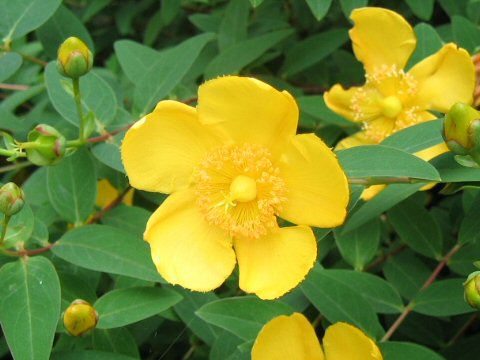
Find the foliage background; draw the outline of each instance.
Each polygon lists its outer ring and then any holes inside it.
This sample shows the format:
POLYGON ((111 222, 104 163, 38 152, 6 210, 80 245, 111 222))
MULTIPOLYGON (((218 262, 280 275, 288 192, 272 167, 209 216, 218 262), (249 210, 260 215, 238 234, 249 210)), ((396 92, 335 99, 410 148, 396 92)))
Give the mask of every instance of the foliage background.
POLYGON ((461 168, 448 153, 428 163, 416 161, 411 153, 441 142, 442 119, 404 130, 369 151, 344 150, 337 155, 350 177, 412 176, 441 183, 428 192, 417 192, 423 184, 395 184, 367 203, 358 200, 362 186, 352 185, 351 211, 346 225, 334 230, 315 229, 319 245, 318 263, 300 287, 276 301, 263 301, 239 292, 235 273, 216 293, 195 293, 165 284, 155 270, 142 235, 148 215, 165 199, 162 195, 135 191, 133 207, 120 203, 129 185, 120 159, 119 146, 127 126, 150 111, 160 99, 171 98, 194 104, 199 83, 226 73, 253 76, 294 94, 301 110, 300 132, 315 132, 333 147, 341 138, 358 130, 356 126, 328 110, 321 94, 335 83, 355 86, 364 82, 363 69, 352 53, 348 35, 350 10, 367 5, 386 7, 401 13, 414 27, 419 41, 411 64, 435 52, 446 42, 453 41, 473 53, 480 44, 480 0, 373 1, 363 0, 217 0, 97 0, 1 0, 0 36, 4 39, 0 54, 0 128, 21 142, 36 124, 51 124, 69 139, 77 137, 78 118, 69 82, 57 73, 55 62, 58 45, 70 35, 82 38, 95 54, 95 69, 80 80, 85 111, 92 112, 96 127, 88 145, 51 167, 37 167, 19 160, 9 163, 2 158, 1 182, 16 181, 26 193, 26 206, 10 223, 0 261, 0 318, 4 335, 0 341, 0 353, 3 358, 30 359, 212 359, 248 359, 251 345, 262 326, 275 315, 302 312, 313 322, 320 337, 327 324, 342 320, 355 324, 379 342, 386 359, 477 359, 480 348, 478 314, 464 303, 462 284, 479 257, 480 169, 461 168), (70 337, 61 326, 61 312, 77 297, 95 305, 100 317, 97 329, 82 337, 70 337), (102 208, 95 204, 99 179, 106 179, 119 191, 102 208))

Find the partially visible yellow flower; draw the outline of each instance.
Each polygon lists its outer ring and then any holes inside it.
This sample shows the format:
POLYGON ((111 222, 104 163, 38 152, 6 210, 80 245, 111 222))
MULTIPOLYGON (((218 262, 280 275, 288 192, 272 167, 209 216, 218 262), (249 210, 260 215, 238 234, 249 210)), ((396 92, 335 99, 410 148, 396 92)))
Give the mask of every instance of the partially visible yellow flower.
POLYGON ((139 189, 171 194, 148 221, 144 237, 150 245, 152 258, 159 272, 168 282, 198 291, 210 291, 220 286, 233 270, 238 261, 240 271, 240 289, 266 299, 277 298, 293 288, 304 278, 316 260, 316 240, 310 226, 333 227, 340 225, 345 219, 349 193, 346 177, 332 151, 314 134, 295 135, 298 122, 298 108, 290 93, 277 91, 267 84, 252 78, 227 76, 206 82, 199 89, 197 109, 175 101, 161 101, 153 112, 137 122, 127 133, 122 145, 122 157, 131 185, 139 189), (277 222, 277 216, 299 225, 280 228, 277 222))
POLYGON ((375 342, 359 329, 347 323, 339 322, 328 327, 323 338, 323 348, 320 343, 311 324, 301 313, 295 313, 290 316, 281 315, 271 320, 262 328, 255 341, 252 351, 252 360, 359 360, 383 360, 382 354, 375 342))
MULTIPOLYGON (((105 179, 102 179, 97 182, 97 190, 96 205, 101 208, 105 207, 112 203, 120 194, 120 193, 117 189, 113 187, 109 181, 105 179)), ((123 198, 123 203, 127 205, 133 205, 133 195, 134 189, 129 189, 123 198)))
POLYGON ((475 72, 472 60, 468 52, 452 43, 444 45, 439 51, 416 64, 406 72, 405 67, 416 46, 416 38, 412 27, 398 14, 387 9, 368 7, 354 10, 350 16, 355 25, 349 32, 355 55, 363 64, 366 72, 366 83, 360 87, 352 87, 346 90, 339 84, 335 85, 324 95, 325 101, 330 109, 350 120, 362 125, 363 130, 344 140, 338 145, 338 149, 367 144, 376 144, 395 132, 407 127, 437 118, 431 111, 447 112, 450 107, 457 102, 472 103, 475 82, 475 72))

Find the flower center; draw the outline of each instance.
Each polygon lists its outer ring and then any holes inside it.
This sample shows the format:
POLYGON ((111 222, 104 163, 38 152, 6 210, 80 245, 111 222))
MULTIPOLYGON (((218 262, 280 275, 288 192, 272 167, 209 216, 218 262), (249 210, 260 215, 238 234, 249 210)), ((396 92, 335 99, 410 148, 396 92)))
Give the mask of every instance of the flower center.
POLYGON ((421 121, 416 113, 419 109, 408 105, 418 90, 418 81, 410 74, 405 72, 401 69, 397 69, 396 65, 389 66, 384 65, 375 69, 371 74, 367 74, 365 85, 357 89, 352 96, 350 103, 350 108, 353 114, 354 120, 361 123, 366 131, 366 136, 373 142, 380 142, 386 137, 397 131, 421 121), (378 119, 384 119, 380 121, 374 121, 378 119))
POLYGON ((198 205, 208 223, 224 229, 232 236, 242 236, 252 238, 257 238, 266 235, 268 231, 277 226, 276 217, 281 209, 281 205, 285 200, 286 189, 284 180, 280 176, 278 168, 273 165, 270 152, 264 146, 252 144, 245 144, 233 146, 226 146, 210 151, 199 164, 194 172, 194 179, 198 205))
POLYGON ((248 176, 242 175, 237 175, 230 185, 230 194, 232 201, 247 202, 251 201, 255 199, 257 195, 257 186, 255 180, 248 176))
POLYGON ((402 110, 402 104, 400 100, 395 96, 389 96, 385 98, 384 98, 382 102, 382 111, 383 115, 389 118, 395 118, 399 115, 402 110))

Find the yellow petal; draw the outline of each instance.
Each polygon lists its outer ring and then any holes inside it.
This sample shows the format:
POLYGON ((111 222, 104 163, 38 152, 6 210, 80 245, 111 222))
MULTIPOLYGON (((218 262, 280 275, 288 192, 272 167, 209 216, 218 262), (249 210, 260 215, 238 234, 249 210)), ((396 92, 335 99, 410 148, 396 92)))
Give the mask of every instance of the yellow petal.
POLYGON ((469 54, 463 49, 459 48, 454 44, 451 43, 444 46, 436 53, 426 58, 413 67, 409 73, 417 79, 418 83, 418 91, 414 98, 415 104, 422 109, 427 109, 447 112, 451 106, 457 102, 470 103, 472 102, 475 83, 475 75, 474 66, 469 54))
MULTIPOLYGON (((426 161, 429 161, 438 156, 449 151, 449 150, 445 143, 441 143, 413 154, 426 161)), ((436 185, 437 183, 433 182, 435 183, 430 183, 424 186, 419 190, 424 191, 425 191, 430 189, 436 185)))
POLYGON ((328 91, 324 93, 324 100, 329 109, 351 121, 355 121, 354 113, 351 106, 352 106, 351 100, 355 93, 360 87, 352 87, 348 89, 344 89, 340 84, 336 84, 328 91))
POLYGON ((363 63, 367 74, 372 74, 376 68, 386 65, 387 66, 396 65, 398 70, 403 69, 416 46, 416 38, 413 30, 406 20, 397 13, 387 9, 371 7, 355 9, 350 16, 354 23, 354 27, 349 32, 355 54, 358 60, 363 63))
POLYGON ((297 224, 308 225, 326 228, 341 225, 345 219, 349 196, 349 188, 345 173, 339 164, 334 153, 314 134, 302 134, 291 138, 291 140, 285 148, 277 165, 280 169, 280 173, 285 182, 287 190, 287 199, 282 205, 280 217, 297 224))
POLYGON ((299 313, 295 313, 290 316, 279 316, 269 321, 261 330, 256 339, 252 349, 252 360, 324 360, 324 355, 314 329, 305 317, 299 313))
POLYGON ((382 185, 373 185, 366 188, 364 190, 361 195, 361 197, 364 201, 368 201, 370 200, 377 195, 386 188, 387 185, 380 184, 382 185))
POLYGON ((368 138, 365 131, 360 131, 343 139, 336 145, 335 149, 336 151, 346 149, 357 146, 375 144, 372 140, 368 138))
POLYGON ((335 324, 327 328, 323 341, 323 346, 326 359, 331 360, 383 360, 383 357, 375 342, 359 329, 347 323, 335 323, 335 324))
MULTIPOLYGON (((106 179, 102 179, 97 182, 98 188, 96 202, 96 206, 103 208, 107 206, 113 202, 120 194, 118 190, 112 186, 110 182, 106 179)), ((133 201, 133 195, 134 191, 131 187, 124 196, 122 202, 127 205, 132 205, 133 201)))
POLYGON ((317 254, 315 237, 311 229, 305 226, 279 228, 259 239, 243 238, 234 238, 234 245, 237 256, 240 272, 240 288, 248 293, 254 293, 262 299, 274 299, 280 297, 300 283, 305 277, 314 264, 317 254))
POLYGON ((231 76, 227 76, 208 81, 199 87, 197 108, 200 121, 205 124, 209 124, 234 143, 253 143, 267 146, 274 152, 282 147, 282 142, 287 136, 295 134, 298 122, 298 108, 292 96, 285 91, 280 92, 269 85, 253 78, 231 76))
POLYGON ((205 126, 198 121, 195 109, 179 102, 171 101, 161 101, 153 112, 140 120, 128 131, 122 144, 122 158, 131 185, 136 188, 148 191, 168 193, 187 187, 191 180, 192 170, 208 149, 220 143, 205 126))
POLYGON ((199 291, 210 291, 220 286, 235 268, 236 261, 231 239, 226 232, 205 222, 195 203, 195 195, 193 190, 189 189, 171 194, 149 219, 144 236, 145 240, 150 244, 152 259, 162 277, 172 284, 178 284, 189 289, 199 291))

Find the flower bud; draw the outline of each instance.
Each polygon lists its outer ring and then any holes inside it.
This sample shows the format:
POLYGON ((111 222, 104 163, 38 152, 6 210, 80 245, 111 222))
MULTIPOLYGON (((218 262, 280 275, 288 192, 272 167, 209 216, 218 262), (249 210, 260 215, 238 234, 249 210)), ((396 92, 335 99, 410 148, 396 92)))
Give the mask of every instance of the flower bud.
POLYGON ((468 105, 461 103, 457 103, 451 107, 445 118, 443 137, 450 150, 456 154, 461 155, 471 155, 472 152, 480 149, 480 112, 468 105))
POLYGON ((473 308, 480 309, 480 271, 477 271, 470 274, 464 284, 464 293, 465 301, 473 308))
POLYGON ((73 336, 80 336, 86 333, 95 328, 98 322, 98 314, 94 307, 86 301, 79 299, 73 301, 65 311, 63 315, 63 320, 64 326, 68 333, 73 336))
POLYGON ((7 216, 11 216, 17 213, 23 208, 24 204, 24 191, 13 182, 9 182, 0 187, 0 211, 4 213, 6 217, 7 216))
POLYGON ((62 134, 61 134, 54 128, 48 125, 40 124, 33 129, 28 135, 28 143, 21 144, 26 150, 27 158, 36 165, 42 166, 55 164, 65 156, 66 145, 66 141, 62 134))
POLYGON ((93 56, 90 50, 84 42, 78 38, 74 37, 69 37, 61 44, 58 50, 57 65, 58 71, 64 76, 76 79, 89 72, 93 64, 93 56))

